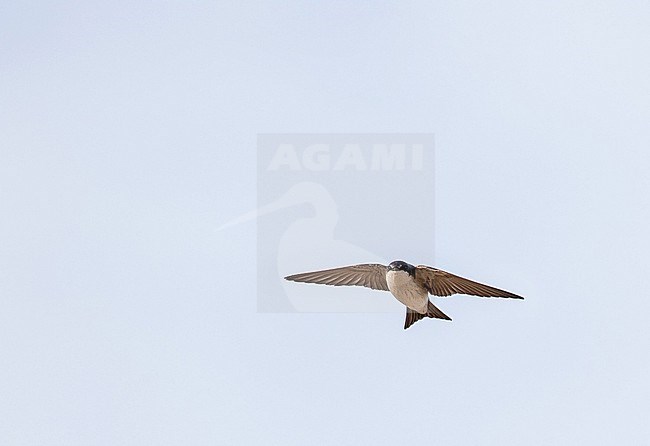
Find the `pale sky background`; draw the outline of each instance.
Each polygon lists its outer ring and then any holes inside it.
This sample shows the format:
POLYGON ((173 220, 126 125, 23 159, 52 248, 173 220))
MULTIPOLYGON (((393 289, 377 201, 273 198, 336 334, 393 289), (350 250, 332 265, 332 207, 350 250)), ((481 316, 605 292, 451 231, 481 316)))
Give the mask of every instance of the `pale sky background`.
MULTIPOLYGON (((649 224, 650 168, 650 9, 646 2, 407 2, 378 3, 322 2, 29 2, 4 1, 0 5, 0 443, 7 445, 108 445, 353 444, 517 445, 636 444, 650 437, 649 224), (524 294, 524 303, 458 297, 440 302, 454 322, 425 320, 404 332, 402 314, 258 314, 256 310, 255 223, 218 233, 217 226, 256 205, 256 134, 278 132, 427 132, 436 134, 436 265, 524 294)), ((415 239, 398 256, 413 263, 423 262, 415 239)))

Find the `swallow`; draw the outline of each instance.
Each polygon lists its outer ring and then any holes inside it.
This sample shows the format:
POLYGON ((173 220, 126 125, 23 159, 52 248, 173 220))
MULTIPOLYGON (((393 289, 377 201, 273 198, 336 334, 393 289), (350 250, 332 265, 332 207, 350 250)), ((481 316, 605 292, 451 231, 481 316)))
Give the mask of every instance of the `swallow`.
POLYGON ((404 326, 405 330, 424 317, 452 320, 429 300, 429 294, 436 296, 450 296, 454 294, 461 294, 485 297, 497 297, 519 299, 523 297, 507 291, 473 281, 442 270, 424 265, 414 266, 398 259, 387 266, 380 264, 360 264, 318 271, 297 274, 284 277, 289 281, 339 286, 364 286, 375 290, 388 291, 401 303, 406 306, 406 317, 404 326))

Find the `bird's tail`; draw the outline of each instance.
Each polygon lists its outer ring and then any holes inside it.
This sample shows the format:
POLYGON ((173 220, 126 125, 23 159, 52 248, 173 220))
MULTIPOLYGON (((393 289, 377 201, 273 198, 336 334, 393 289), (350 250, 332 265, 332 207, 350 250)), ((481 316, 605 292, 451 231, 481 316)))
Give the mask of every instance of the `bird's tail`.
POLYGON ((447 320, 451 320, 451 318, 444 313, 432 303, 430 302, 429 301, 428 306, 427 316, 431 318, 437 318, 447 320))
POLYGON ((438 308, 429 301, 427 312, 426 314, 421 314, 409 308, 407 308, 406 318, 404 328, 405 329, 409 328, 412 324, 425 317, 433 318, 437 318, 447 320, 451 320, 451 318, 445 314, 438 308))

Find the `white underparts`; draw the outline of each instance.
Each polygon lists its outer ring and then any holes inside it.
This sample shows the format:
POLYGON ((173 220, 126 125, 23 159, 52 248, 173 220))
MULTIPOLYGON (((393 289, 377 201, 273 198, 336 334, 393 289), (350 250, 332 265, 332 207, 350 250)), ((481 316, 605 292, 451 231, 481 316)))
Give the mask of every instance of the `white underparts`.
POLYGON ((421 314, 426 314, 427 312, 429 299, 427 290, 417 283, 414 278, 404 271, 388 271, 386 275, 387 284, 389 289, 396 299, 409 308, 416 311, 421 314))

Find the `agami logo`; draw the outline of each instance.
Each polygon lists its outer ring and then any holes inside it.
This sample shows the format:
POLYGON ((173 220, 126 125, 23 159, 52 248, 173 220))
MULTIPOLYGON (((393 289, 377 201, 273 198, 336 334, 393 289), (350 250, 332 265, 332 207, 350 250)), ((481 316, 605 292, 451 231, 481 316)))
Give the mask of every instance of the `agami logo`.
POLYGON ((423 169, 423 144, 373 144, 365 148, 360 144, 347 144, 339 145, 322 143, 309 145, 303 149, 298 149, 295 144, 284 143, 279 144, 266 170, 271 171, 285 170, 294 171, 342 171, 346 170, 365 171, 399 171, 408 170, 419 171, 423 169))
POLYGON ((331 293, 330 287, 304 287, 283 278, 298 271, 316 271, 347 264, 368 263, 387 264, 406 249, 415 257, 434 264, 434 135, 425 133, 411 134, 386 133, 382 134, 259 134, 257 149, 257 207, 221 225, 221 230, 254 220, 257 228, 257 311, 262 312, 380 312, 403 311, 398 302, 388 296, 378 296, 369 289, 353 287, 342 293, 331 293), (406 191, 428 191, 415 201, 406 191), (408 230, 394 231, 396 227, 403 227, 407 221, 408 230), (416 244, 413 235, 418 234, 416 244))

